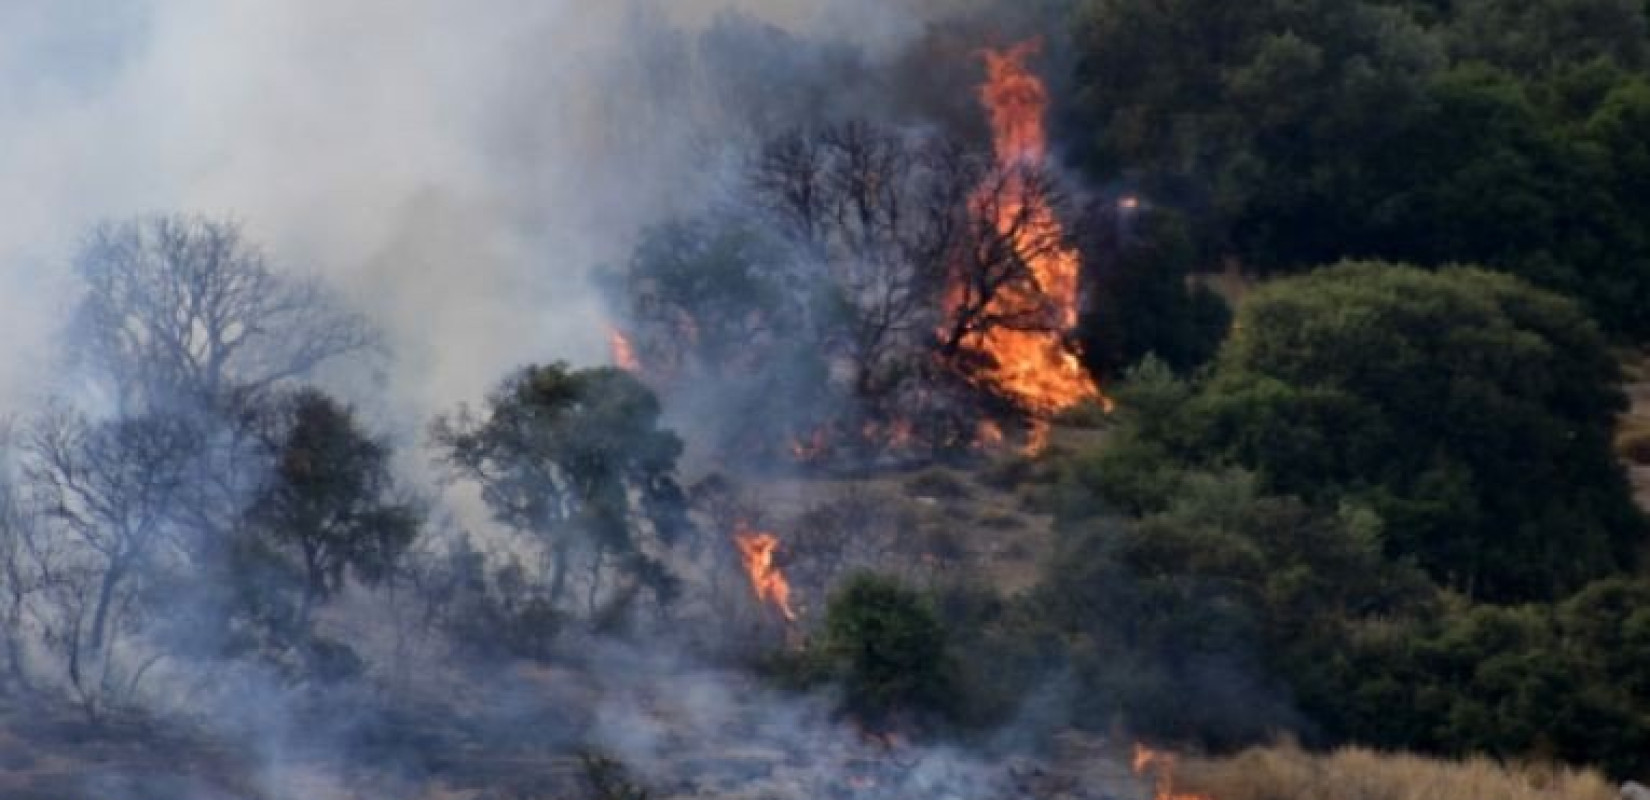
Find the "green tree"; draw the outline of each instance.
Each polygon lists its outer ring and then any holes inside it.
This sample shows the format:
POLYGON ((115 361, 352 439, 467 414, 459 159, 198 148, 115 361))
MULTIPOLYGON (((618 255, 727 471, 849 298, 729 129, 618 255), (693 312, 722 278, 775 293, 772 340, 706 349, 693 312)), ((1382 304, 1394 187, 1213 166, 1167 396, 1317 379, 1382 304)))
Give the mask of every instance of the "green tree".
POLYGON ((1492 598, 1550 598, 1631 563, 1646 528, 1608 447, 1614 416, 1624 405, 1617 367, 1597 328, 1574 303, 1509 277, 1465 267, 1435 272, 1374 262, 1343 264, 1257 289, 1238 314, 1237 332, 1222 350, 1214 376, 1195 402, 1192 449, 1200 459, 1230 460, 1257 470, 1267 488, 1317 501, 1354 500, 1375 509, 1386 523, 1389 553, 1414 558, 1438 580, 1473 596, 1492 598))
MULTIPOLYGON (((1385 151, 1366 162, 1368 178, 1341 197, 1325 200, 1365 210, 1337 229, 1342 252, 1370 254, 1432 266, 1466 261, 1517 274, 1542 286, 1580 298, 1608 331, 1638 335, 1650 330, 1650 315, 1633 299, 1650 290, 1650 245, 1637 221, 1645 209, 1642 188, 1649 167, 1639 157, 1644 122, 1642 82, 1603 64, 1577 68, 1536 84, 1478 63, 1442 72, 1430 85, 1427 102, 1413 113, 1385 151)), ((1292 264, 1335 257, 1335 253, 1305 251, 1280 243, 1276 249, 1292 264)))
POLYGON ((1644 67, 1650 54, 1650 29, 1641 0, 1462 0, 1455 4, 1445 32, 1452 57, 1464 61, 1481 61, 1522 74, 1538 75, 1569 65, 1605 58, 1625 67, 1644 67))
POLYGON ((874 723, 899 712, 950 713, 953 700, 952 671, 946 633, 927 599, 889 578, 862 574, 852 579, 833 596, 826 611, 823 651, 844 682, 846 708, 874 723))
POLYGON ((269 480, 250 507, 247 521, 256 539, 297 574, 298 600, 293 619, 294 630, 307 632, 315 605, 339 591, 347 573, 370 585, 388 577, 403 552, 417 536, 423 518, 420 506, 395 488, 389 462, 390 448, 363 431, 352 410, 317 389, 300 389, 279 402, 272 428, 274 465, 269 480))
POLYGON ((1402 10, 1354 0, 1212 4, 1187 0, 1143 4, 1126 0, 1088 0, 1077 7, 1077 113, 1094 138, 1085 152, 1087 165, 1105 179, 1136 176, 1153 199, 1188 211, 1208 245, 1226 249, 1234 236, 1252 241, 1266 240, 1274 229, 1304 240, 1339 227, 1339 205, 1322 202, 1363 177, 1355 154, 1378 151, 1421 95, 1427 77, 1443 63, 1439 45, 1402 10))
POLYGON ((818 325, 836 312, 820 281, 796 279, 796 254, 762 228, 729 214, 708 214, 665 223, 644 232, 626 268, 604 277, 609 295, 626 319, 644 374, 682 390, 685 402, 714 405, 720 413, 708 415, 710 436, 719 452, 747 455, 778 446, 823 421, 841 398, 819 388, 829 384, 829 365, 818 325))
POLYGON ((1405 261, 1431 267, 1474 262, 1580 298, 1611 334, 1641 337, 1650 332, 1650 314, 1638 300, 1650 291, 1650 245, 1641 222, 1646 212, 1644 81, 1650 47, 1644 10, 1633 0, 1469 0, 1457 3, 1348 0, 1249 3, 1215 9, 1196 2, 1137 3, 1089 0, 1077 12, 1076 128, 1093 137, 1079 153, 1099 180, 1137 182, 1155 202, 1182 210, 1194 220, 1202 258, 1233 256, 1254 272, 1294 272, 1350 256, 1405 261))
POLYGON ((780 281, 784 254, 778 243, 748 227, 720 216, 709 215, 670 222, 644 231, 626 270, 608 277, 615 300, 634 323, 640 358, 654 372, 692 367, 719 378, 747 364, 753 344, 785 336, 787 327, 802 317, 780 281))
POLYGON ((1647 599, 1644 581, 1617 577, 1595 583, 1557 605, 1495 606, 1446 595, 1424 613, 1353 624, 1339 649, 1321 659, 1315 675, 1326 680, 1300 693, 1302 704, 1335 740, 1351 739, 1381 747, 1414 748, 1451 754, 1489 753, 1507 757, 1537 756, 1598 765, 1621 777, 1639 775, 1650 766, 1650 700, 1642 692, 1643 611, 1635 604, 1647 599))
MULTIPOLYGON (((1136 730, 1158 736, 1192 738, 1226 746, 1257 740, 1271 729, 1297 724, 1279 677, 1309 688, 1332 678, 1315 674, 1322 659, 1340 650, 1347 621, 1402 612, 1427 595, 1428 585, 1412 570, 1385 560, 1380 521, 1369 510, 1351 506, 1335 509, 1314 508, 1296 498, 1265 495, 1254 476, 1244 472, 1191 470, 1166 458, 1155 460, 1156 480, 1143 483, 1125 469, 1074 471, 1066 480, 1098 497, 1125 497, 1134 508, 1125 518, 1115 515, 1122 506, 1065 507, 1060 516, 1057 548, 1032 599, 1036 616, 1067 634, 1077 677, 1085 686, 1078 718, 1102 725, 1119 713, 1136 730)), ((1125 418, 1123 434, 1136 423, 1125 418)))
POLYGON ((658 426, 661 409, 654 394, 628 373, 610 368, 575 370, 561 364, 525 367, 508 377, 488 398, 479 416, 466 409, 434 421, 431 433, 445 463, 480 486, 482 497, 498 520, 513 528, 536 536, 549 553, 549 603, 559 609, 565 603, 574 559, 581 556, 589 566, 584 578, 586 612, 594 616, 603 597, 604 577, 614 566, 630 584, 612 587, 614 600, 627 601, 637 588, 649 589, 661 604, 674 597, 675 583, 663 563, 643 549, 641 534, 651 534, 656 542, 670 544, 687 528, 685 500, 673 473, 683 445, 676 435, 658 426))

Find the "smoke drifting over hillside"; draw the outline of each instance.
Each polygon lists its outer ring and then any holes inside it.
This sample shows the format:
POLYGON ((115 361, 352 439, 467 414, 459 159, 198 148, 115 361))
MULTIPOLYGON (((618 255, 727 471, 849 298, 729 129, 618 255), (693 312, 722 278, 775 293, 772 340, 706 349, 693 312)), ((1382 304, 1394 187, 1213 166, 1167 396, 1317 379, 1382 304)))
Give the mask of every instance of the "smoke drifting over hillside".
MULTIPOLYGON (((722 197, 746 181, 755 144, 786 129, 868 119, 913 142, 941 130, 989 150, 977 89, 983 49, 1022 37, 1014 27, 958 22, 984 12, 969 0, 23 0, 0 7, 0 413, 27 419, 47 396, 97 416, 109 410, 78 394, 59 336, 79 303, 74 258, 102 221, 171 213, 147 230, 219 231, 201 219, 230 219, 279 272, 314 273, 386 334, 383 370, 333 366, 319 377, 397 444, 397 468, 437 458, 443 422, 430 422, 526 363, 608 361, 611 298, 598 287, 595 270, 625 261, 649 225, 719 207, 752 213, 752 199, 722 197)), ((89 716, 119 708, 180 722, 212 744, 178 746, 201 763, 160 765, 202 780, 172 793, 194 799, 243 781, 250 797, 354 797, 426 781, 488 786, 489 752, 543 750, 546 761, 517 764, 512 779, 543 768, 563 780, 575 749, 600 748, 668 796, 707 796, 759 778, 774 797, 1031 796, 1038 793, 996 752, 910 744, 829 710, 832 698, 771 691, 752 675, 709 663, 798 649, 808 621, 783 602, 782 620, 763 615, 733 569, 732 529, 717 518, 672 559, 684 591, 654 553, 600 541, 591 553, 579 615, 561 615, 560 572, 544 603, 532 583, 574 558, 553 547, 464 551, 436 522, 387 578, 306 563, 312 584, 335 596, 322 624, 328 634, 296 644, 256 639, 280 623, 281 562, 246 546, 249 533, 293 534, 265 486, 310 479, 312 446, 298 421, 243 439, 207 425, 214 435, 148 446, 172 429, 109 420, 106 446, 95 454, 163 449, 176 474, 166 491, 134 492, 162 522, 144 534, 131 566, 95 547, 63 556, 55 550, 66 516, 37 486, 24 503, 41 521, 15 542, 49 545, 19 557, 79 566, 88 580, 106 571, 102 600, 86 588, 38 601, 29 634, 66 627, 95 605, 90 654, 110 668, 85 682, 67 670, 89 716), (105 645, 103 612, 117 595, 141 612, 105 645), (647 576, 661 610, 670 594, 680 616, 633 614, 647 576), (525 651, 557 636, 582 637, 556 662, 525 651)), ((90 737, 132 759, 86 757, 99 766, 70 789, 126 798, 152 792, 156 760, 140 735, 78 722, 19 724, 50 748, 90 737)), ((486 535, 519 525, 460 490, 446 495, 419 481, 404 495, 383 475, 371 474, 372 495, 409 519, 460 520, 486 535)), ((691 439, 713 427, 710 417, 750 422, 728 406, 720 385, 667 397, 666 420, 691 439)), ((691 501, 675 482, 676 440, 665 436, 650 498, 685 519, 691 501)), ((636 487, 623 485, 604 518, 570 515, 553 534, 615 520, 669 540, 658 521, 626 517, 636 487)), ((983 738, 1003 751, 1043 734, 1059 714, 1035 712, 983 738)), ((961 202, 936 205, 941 221, 982 195, 959 150, 951 152, 961 202)), ((13 648, 52 675, 51 634, 13 648)), ((889 555, 839 556, 835 569, 891 568, 889 555)), ((105 421, 64 421, 63 452, 105 421)), ((524 494, 553 497, 562 475, 534 475, 524 494)), ((62 491, 84 470, 66 455, 53 477, 62 491)), ((17 462, 51 464, 45 434, 17 462)), ((448 451, 463 450, 464 412, 453 415, 448 451)), ((319 401, 308 408, 342 427, 349 414, 319 401)), ((800 415, 776 394, 761 395, 776 415, 800 415)), ((912 565, 932 558, 925 543, 907 542, 912 565)), ((365 352, 365 334, 327 355, 365 352)), ((12 634, 21 633, 25 602, 16 599, 12 634)), ((613 498, 565 495, 569 507, 613 498)), ((108 529, 138 514, 115 507, 108 529)))
MULTIPOLYGON (((0 199, 8 213, 0 225, 0 335, 10 346, 0 365, 0 395, 9 405, 38 393, 50 371, 47 345, 70 300, 69 265, 80 235, 96 220, 175 209, 235 217, 283 268, 321 273, 387 327, 397 359, 389 379, 414 416, 475 392, 510 366, 533 358, 597 362, 603 351, 600 311, 584 275, 593 265, 621 257, 633 229, 697 192, 704 145, 727 135, 713 98, 703 91, 700 31, 728 12, 850 40, 873 58, 891 57, 921 26, 900 3, 767 1, 608 3, 420 0, 211 2, 207 0, 23 0, 0 7, 0 199)), ((772 65, 743 63, 751 76, 773 75, 772 65)))

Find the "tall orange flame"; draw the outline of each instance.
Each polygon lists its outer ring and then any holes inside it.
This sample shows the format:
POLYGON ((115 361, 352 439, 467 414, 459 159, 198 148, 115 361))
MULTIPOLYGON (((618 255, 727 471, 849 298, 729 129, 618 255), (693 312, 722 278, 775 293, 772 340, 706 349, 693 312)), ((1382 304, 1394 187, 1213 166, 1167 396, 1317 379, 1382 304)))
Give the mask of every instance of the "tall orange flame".
POLYGON ((612 327, 609 331, 609 348, 612 361, 619 369, 629 372, 639 372, 641 368, 640 362, 630 341, 622 332, 612 327))
POLYGON ((1212 800, 1211 795, 1196 793, 1177 793, 1174 789, 1174 769, 1177 758, 1174 754, 1153 749, 1143 744, 1135 743, 1132 764, 1133 771, 1138 775, 1152 774, 1154 787, 1154 800, 1212 800))
POLYGON ((745 523, 741 522, 736 525, 733 536, 754 592, 759 601, 770 604, 780 612, 787 621, 795 622, 796 615, 790 604, 790 587, 783 573, 774 561, 779 544, 778 538, 772 533, 751 530, 745 523))
POLYGON ((999 325, 973 337, 965 346, 990 358, 984 360, 993 365, 978 377, 1016 401, 1026 411, 1046 417, 1090 398, 1110 405, 1082 365, 1068 338, 1078 321, 1080 255, 1065 243, 1063 227, 1046 197, 1026 189, 1024 170, 1041 166, 1048 156, 1044 119, 1050 98, 1042 81, 1026 64, 1040 46, 1033 40, 1005 50, 984 51, 987 79, 979 94, 991 120, 997 165, 1008 177, 1009 185, 995 203, 976 201, 976 214, 993 213, 998 233, 1011 239, 1035 278, 1035 288, 1016 287, 998 293, 986 310, 986 315, 1002 318, 1044 317, 1047 323, 1039 330, 1015 330, 999 325))

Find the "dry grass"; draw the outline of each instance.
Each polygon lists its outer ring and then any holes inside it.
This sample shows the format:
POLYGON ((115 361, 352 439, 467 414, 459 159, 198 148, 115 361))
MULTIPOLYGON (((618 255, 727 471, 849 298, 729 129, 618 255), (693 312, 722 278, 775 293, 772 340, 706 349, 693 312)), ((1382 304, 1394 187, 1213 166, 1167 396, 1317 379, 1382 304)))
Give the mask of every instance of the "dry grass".
POLYGON ((1328 755, 1310 755, 1292 744, 1250 750, 1230 759, 1185 759, 1177 776, 1176 791, 1202 794, 1218 800, 1615 800, 1617 790, 1596 771, 1543 766, 1505 765, 1482 757, 1461 761, 1439 760, 1404 754, 1384 754, 1362 749, 1344 749, 1328 755))

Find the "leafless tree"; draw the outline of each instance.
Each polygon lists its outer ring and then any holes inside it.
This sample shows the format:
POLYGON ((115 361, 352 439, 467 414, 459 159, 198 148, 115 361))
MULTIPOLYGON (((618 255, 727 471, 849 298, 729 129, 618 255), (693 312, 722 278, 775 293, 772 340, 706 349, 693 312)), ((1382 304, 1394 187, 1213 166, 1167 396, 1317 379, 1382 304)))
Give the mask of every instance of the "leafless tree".
POLYGON ((801 247, 804 257, 819 268, 818 278, 831 285, 839 309, 826 344, 853 363, 856 394, 864 401, 888 392, 906 360, 920 352, 920 342, 937 323, 935 299, 960 236, 966 229, 967 200, 979 161, 953 142, 890 130, 864 122, 852 122, 811 131, 795 131, 773 138, 762 148, 752 166, 751 187, 759 203, 801 247))
POLYGON ((41 583, 54 598, 42 616, 48 640, 62 650, 69 682, 94 715, 101 698, 118 682, 131 689, 142 675, 141 667, 122 673, 113 656, 116 637, 136 624, 134 615, 146 582, 168 559, 177 560, 182 556, 177 509, 187 506, 193 456, 200 444, 196 430, 167 415, 95 421, 59 406, 41 415, 21 437, 22 471, 44 525, 34 547, 41 583))
POLYGON ((854 122, 807 132, 791 132, 771 139, 754 160, 751 186, 762 207, 822 266, 822 278, 834 286, 843 309, 834 346, 854 364, 859 399, 874 399, 894 390, 900 371, 938 339, 938 352, 947 360, 958 358, 968 340, 995 329, 1056 330, 1064 325, 1031 265, 1066 246, 1048 214, 1062 201, 1051 174, 1030 165, 996 166, 988 154, 942 138, 898 133, 866 123, 854 122))
POLYGON ((758 198, 785 226, 789 235, 803 242, 816 243, 823 241, 823 231, 830 203, 826 195, 826 157, 822 141, 798 129, 772 138, 763 145, 752 167, 751 184, 758 198))
MULTIPOLYGON (((4 669, 10 684, 25 689, 31 684, 25 661, 31 631, 30 606, 42 589, 42 574, 37 562, 37 518, 15 484, 10 464, 0 464, 0 645, 3 649, 4 669)), ((12 433, 9 429, 0 429, 0 444, 9 445, 12 433)))
POLYGON ((75 263, 87 289, 76 318, 73 344, 80 357, 113 382, 124 409, 145 409, 180 400, 220 408, 231 398, 254 396, 282 381, 300 377, 336 357, 374 347, 379 339, 364 317, 342 309, 317 278, 284 276, 271 269, 260 249, 245 239, 237 223, 198 216, 164 215, 101 225, 90 234, 75 263))
POLYGON ((1060 310, 1053 306, 1032 265, 1066 247, 1057 227, 1049 225, 1049 210, 1061 200, 1048 173, 1032 167, 1019 166, 989 171, 969 200, 971 205, 959 246, 952 254, 948 298, 949 312, 940 339, 940 352, 948 358, 956 357, 967 340, 1000 328, 1027 331, 1051 331, 1063 328, 1060 310))

